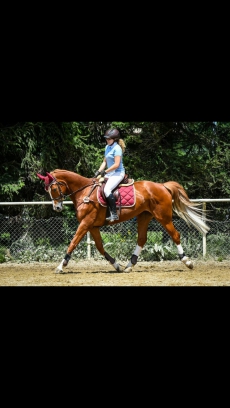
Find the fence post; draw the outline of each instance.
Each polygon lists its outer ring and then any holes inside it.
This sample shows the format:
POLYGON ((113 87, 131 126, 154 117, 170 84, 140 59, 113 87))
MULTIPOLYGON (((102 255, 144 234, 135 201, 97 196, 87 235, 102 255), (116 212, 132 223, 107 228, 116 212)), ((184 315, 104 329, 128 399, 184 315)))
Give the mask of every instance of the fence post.
MULTIPOLYGON (((206 255, 206 233, 203 233, 203 257, 207 256, 206 255)), ((202 218, 205 223, 206 217, 206 202, 203 202, 202 214, 202 218)))
POLYGON ((87 258, 90 259, 91 259, 91 244, 90 233, 88 230, 87 235, 87 258))

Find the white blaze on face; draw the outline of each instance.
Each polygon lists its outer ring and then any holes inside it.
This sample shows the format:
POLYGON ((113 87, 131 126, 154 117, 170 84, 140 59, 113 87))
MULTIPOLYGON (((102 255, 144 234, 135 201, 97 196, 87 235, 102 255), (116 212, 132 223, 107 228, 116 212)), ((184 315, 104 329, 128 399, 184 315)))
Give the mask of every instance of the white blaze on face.
POLYGON ((53 202, 53 210, 59 212, 61 212, 63 209, 63 205, 62 201, 55 201, 52 196, 51 193, 51 189, 50 187, 48 191, 50 196, 50 197, 53 202))

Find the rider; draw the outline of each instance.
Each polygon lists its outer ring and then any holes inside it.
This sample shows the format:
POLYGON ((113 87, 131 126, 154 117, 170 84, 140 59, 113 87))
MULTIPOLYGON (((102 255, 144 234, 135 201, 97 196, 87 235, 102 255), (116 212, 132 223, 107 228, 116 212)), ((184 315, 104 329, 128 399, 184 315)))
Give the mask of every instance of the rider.
POLYGON ((122 160, 125 149, 125 145, 124 140, 120 138, 120 134, 119 130, 115 128, 112 128, 107 130, 104 136, 106 140, 107 144, 105 150, 104 159, 98 171, 96 171, 95 176, 96 177, 100 174, 103 178, 105 175, 108 179, 105 185, 104 192, 108 203, 110 208, 110 217, 106 218, 106 220, 111 222, 119 219, 116 210, 116 201, 112 193, 112 189, 113 191, 123 179, 125 175, 125 171, 122 160), (104 169, 107 167, 107 170, 104 169))

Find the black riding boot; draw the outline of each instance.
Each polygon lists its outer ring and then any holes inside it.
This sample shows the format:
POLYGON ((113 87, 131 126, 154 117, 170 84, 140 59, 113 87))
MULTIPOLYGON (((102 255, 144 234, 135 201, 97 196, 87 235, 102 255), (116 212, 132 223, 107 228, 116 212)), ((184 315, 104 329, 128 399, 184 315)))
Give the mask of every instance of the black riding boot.
POLYGON ((110 208, 110 217, 106 218, 106 221, 112 221, 110 222, 117 220, 119 220, 119 216, 117 215, 116 206, 116 201, 113 195, 114 194, 111 194, 106 198, 110 208))

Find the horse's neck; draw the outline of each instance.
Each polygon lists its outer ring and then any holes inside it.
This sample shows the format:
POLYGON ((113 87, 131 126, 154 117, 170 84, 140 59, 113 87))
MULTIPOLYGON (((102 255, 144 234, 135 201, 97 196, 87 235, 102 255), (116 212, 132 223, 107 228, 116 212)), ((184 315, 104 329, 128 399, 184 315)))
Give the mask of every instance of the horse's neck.
POLYGON ((61 179, 66 182, 67 186, 72 191, 78 189, 87 185, 90 181, 88 178, 81 176, 76 173, 70 172, 65 172, 67 173, 60 174, 59 177, 57 175, 56 177, 61 179))

